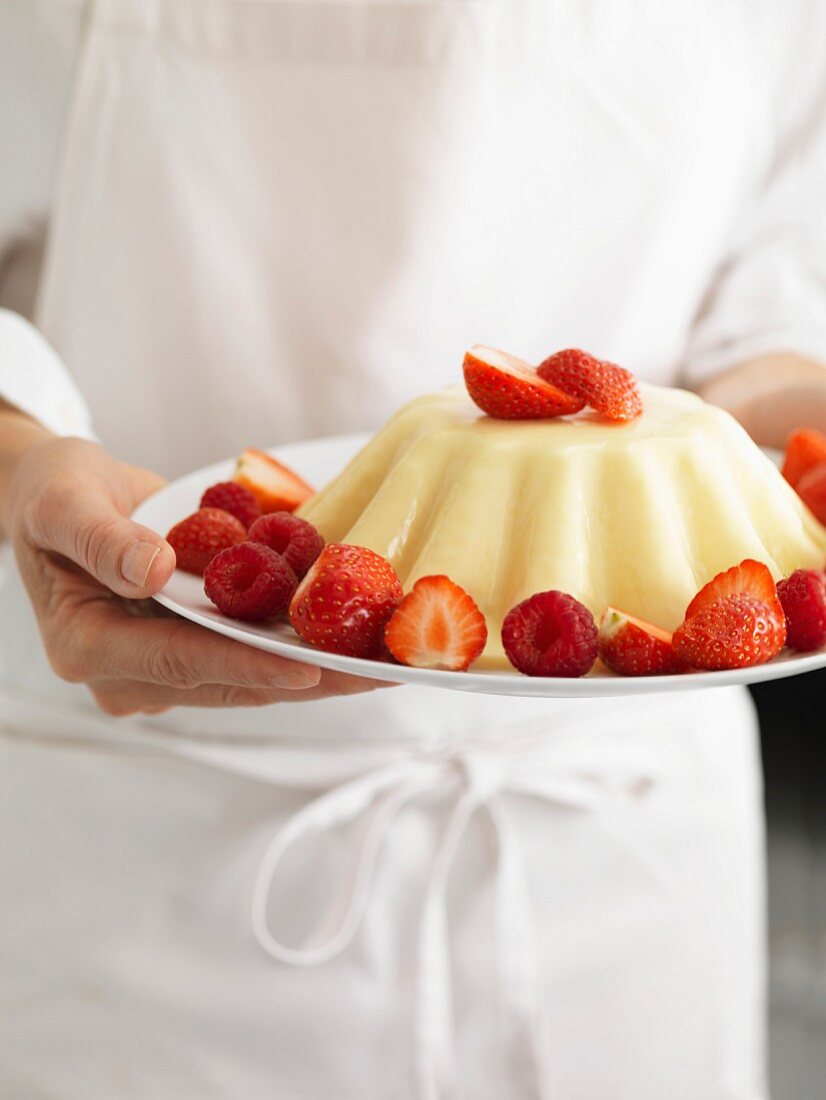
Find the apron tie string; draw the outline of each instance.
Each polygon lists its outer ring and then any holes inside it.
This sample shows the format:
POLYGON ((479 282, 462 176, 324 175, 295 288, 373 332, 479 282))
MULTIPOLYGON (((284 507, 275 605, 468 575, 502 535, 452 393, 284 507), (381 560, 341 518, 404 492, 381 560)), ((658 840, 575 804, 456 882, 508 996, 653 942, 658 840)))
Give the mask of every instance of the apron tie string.
MULTIPOLYGON (((452 752, 413 757, 371 770, 325 792, 290 817, 274 835, 262 860, 253 890, 252 925, 257 942, 269 956, 294 966, 314 966, 332 959, 346 948, 358 930, 366 908, 376 861, 393 823, 407 804, 447 783, 456 789, 453 805, 428 872, 418 930, 416 1007, 416 1066, 421 1100, 447 1100, 458 1095, 447 899, 451 873, 470 821, 478 812, 486 815, 495 843, 496 871, 495 896, 499 993, 505 1019, 512 1025, 512 1039, 519 1063, 528 1072, 518 1094, 526 1100, 543 1100, 548 1096, 547 1077, 543 1063, 542 1006, 526 868, 516 833, 504 804, 503 795, 524 795, 541 799, 557 807, 583 811, 596 809, 618 779, 575 772, 550 773, 527 760, 514 769, 518 755, 491 745, 452 752), (268 921, 268 905, 283 857, 297 842, 350 822, 361 829, 350 853, 347 881, 316 933, 301 947, 289 947, 274 936, 268 921)), ((637 772, 625 789, 639 795, 650 782, 650 774, 637 772)))

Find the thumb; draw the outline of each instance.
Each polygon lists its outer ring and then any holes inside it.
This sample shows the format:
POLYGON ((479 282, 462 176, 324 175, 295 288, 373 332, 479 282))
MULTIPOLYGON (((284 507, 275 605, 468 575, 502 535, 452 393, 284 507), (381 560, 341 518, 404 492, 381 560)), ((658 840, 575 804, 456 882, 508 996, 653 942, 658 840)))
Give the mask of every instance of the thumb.
POLYGON ((171 546, 156 532, 127 518, 119 509, 102 487, 90 486, 73 492, 44 492, 35 511, 34 540, 40 547, 68 558, 117 595, 137 599, 151 596, 163 587, 175 568, 175 555, 171 546))

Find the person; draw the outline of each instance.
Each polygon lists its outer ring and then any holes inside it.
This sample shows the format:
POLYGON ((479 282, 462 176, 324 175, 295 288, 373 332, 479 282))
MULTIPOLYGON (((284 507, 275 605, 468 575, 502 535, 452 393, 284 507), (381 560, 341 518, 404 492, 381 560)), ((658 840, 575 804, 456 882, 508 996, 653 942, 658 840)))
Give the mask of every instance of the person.
POLYGON ((407 397, 454 381, 468 343, 499 344, 536 361, 559 346, 584 346, 656 382, 689 384, 735 412, 761 443, 776 444, 798 423, 826 426, 825 11, 813 0, 771 7, 705 2, 648 12, 604 3, 485 0, 302 2, 230 0, 7 0, 1 5, 0 182, 0 513, 6 537, 0 579, 0 853, 6 901, 0 913, 0 1090, 4 1095, 472 1100, 603 1097, 619 1100, 757 1100, 765 1096, 762 819, 754 718, 745 692, 730 689, 599 701, 507 699, 408 687, 386 690, 261 653, 165 615, 151 601, 175 567, 169 544, 128 516, 162 480, 255 446, 374 428, 407 397))

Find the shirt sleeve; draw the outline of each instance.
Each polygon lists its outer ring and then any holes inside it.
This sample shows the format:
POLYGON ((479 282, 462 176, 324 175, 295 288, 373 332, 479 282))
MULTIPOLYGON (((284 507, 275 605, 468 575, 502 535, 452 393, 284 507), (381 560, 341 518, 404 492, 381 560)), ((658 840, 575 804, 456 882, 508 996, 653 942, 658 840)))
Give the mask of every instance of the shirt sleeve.
POLYGON ((89 409, 66 368, 44 337, 27 320, 8 310, 0 309, 0 397, 39 421, 57 434, 94 438, 89 409))
MULTIPOLYGON (((716 275, 694 324, 687 348, 684 376, 690 386, 741 362, 770 353, 789 352, 826 365, 826 7, 821 0, 800 0, 777 8, 781 22, 771 40, 775 52, 776 112, 773 122, 773 154, 770 165, 731 250, 716 275)), ((756 72, 759 80, 772 71, 762 64, 756 72)))
POLYGON ((93 437, 89 410, 65 366, 42 335, 16 311, 28 312, 37 275, 37 259, 47 226, 61 130, 77 52, 79 48, 87 0, 0 0, 0 225, 0 396, 57 433, 93 437))

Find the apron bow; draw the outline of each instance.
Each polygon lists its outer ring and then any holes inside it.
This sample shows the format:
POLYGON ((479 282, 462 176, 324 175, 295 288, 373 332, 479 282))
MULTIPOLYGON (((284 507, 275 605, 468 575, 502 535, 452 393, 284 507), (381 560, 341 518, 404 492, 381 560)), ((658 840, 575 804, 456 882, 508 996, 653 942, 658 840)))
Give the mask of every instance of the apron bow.
POLYGON ((495 896, 500 994, 506 1017, 512 1024, 514 1045, 528 1074, 518 1093, 527 1100, 541 1100, 548 1095, 542 1038, 542 1003, 525 861, 505 803, 505 796, 519 795, 538 798, 560 809, 592 811, 613 793, 640 796, 652 782, 649 772, 638 769, 626 778, 543 766, 519 748, 537 745, 534 737, 524 746, 508 743, 463 746, 455 750, 424 753, 370 770, 331 789, 301 808, 276 831, 262 859, 253 891, 252 926, 259 945, 274 959, 296 966, 320 965, 341 953, 354 938, 365 912, 376 863, 383 843, 401 811, 415 799, 447 786, 452 792, 453 804, 427 874, 418 928, 416 1000, 416 1066, 421 1100, 442 1100, 457 1096, 456 1063, 447 898, 451 874, 471 819, 478 813, 486 815, 495 842, 496 866, 495 896), (268 922, 268 905, 283 858, 295 843, 338 826, 360 823, 360 835, 350 851, 347 880, 316 935, 301 947, 290 947, 276 938, 268 922))

